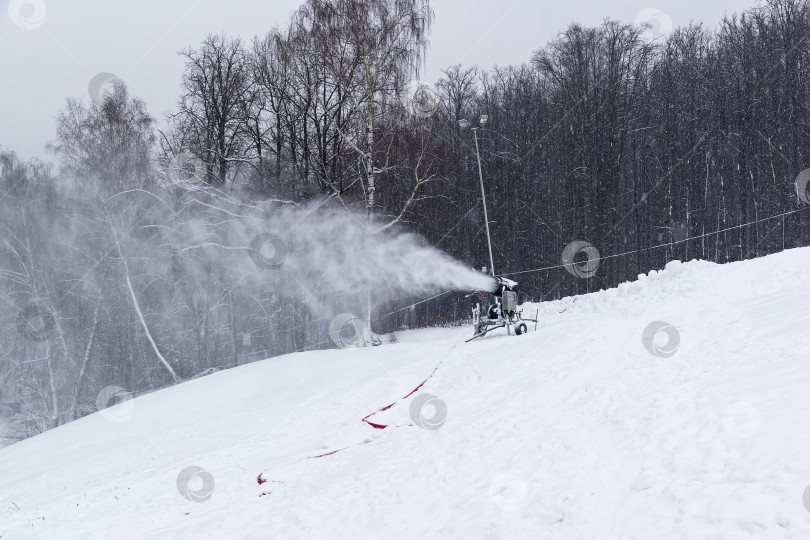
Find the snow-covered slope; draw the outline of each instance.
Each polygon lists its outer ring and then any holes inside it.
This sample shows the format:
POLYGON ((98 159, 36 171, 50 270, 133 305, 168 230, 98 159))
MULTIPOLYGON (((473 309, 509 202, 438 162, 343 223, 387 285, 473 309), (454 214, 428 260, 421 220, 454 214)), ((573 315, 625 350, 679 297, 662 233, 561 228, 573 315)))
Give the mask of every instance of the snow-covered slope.
POLYGON ((536 332, 515 338, 498 332, 464 345, 471 328, 439 329, 400 334, 400 343, 362 350, 331 350, 290 355, 222 372, 130 401, 0 451, 0 539, 173 538, 456 538, 460 539, 625 538, 810 538, 810 517, 802 496, 810 481, 810 249, 801 249, 747 262, 719 266, 704 262, 678 263, 615 289, 537 306, 542 321, 536 332), (427 392, 439 399, 421 410, 426 419, 446 405, 446 420, 436 430, 414 426, 409 408, 427 392), (643 344, 644 330, 657 321, 668 323, 651 344, 643 344), (368 421, 392 426, 380 431, 361 419, 393 401, 397 403, 368 421), (412 397, 399 400, 432 374, 412 397))

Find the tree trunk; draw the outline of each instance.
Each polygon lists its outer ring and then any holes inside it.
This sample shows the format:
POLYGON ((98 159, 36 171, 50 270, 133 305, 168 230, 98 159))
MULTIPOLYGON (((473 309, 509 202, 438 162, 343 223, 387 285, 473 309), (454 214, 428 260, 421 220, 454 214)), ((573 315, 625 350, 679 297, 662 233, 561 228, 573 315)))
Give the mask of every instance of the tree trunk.
MULTIPOLYGON (((120 257, 124 266, 125 272, 125 278, 130 296, 137 316, 149 342, 154 352, 160 361, 171 375, 175 384, 181 380, 174 370, 162 354, 152 336, 149 328, 145 320, 132 284, 128 263, 122 252, 119 240, 116 234, 116 246, 120 257)), ((112 233, 115 235, 114 228, 112 233)))
POLYGON ((99 295, 93 316, 93 320, 85 352, 80 370, 78 375, 70 412, 70 418, 74 419, 78 418, 76 411, 78 404, 82 383, 85 375, 90 356, 94 343, 99 320, 99 315, 102 302, 103 296, 99 295))
POLYGON ((51 396, 51 405, 50 428, 54 428, 58 426, 60 413, 56 383, 56 376, 52 358, 50 341, 45 339, 46 349, 47 368, 49 375, 49 385, 51 396))

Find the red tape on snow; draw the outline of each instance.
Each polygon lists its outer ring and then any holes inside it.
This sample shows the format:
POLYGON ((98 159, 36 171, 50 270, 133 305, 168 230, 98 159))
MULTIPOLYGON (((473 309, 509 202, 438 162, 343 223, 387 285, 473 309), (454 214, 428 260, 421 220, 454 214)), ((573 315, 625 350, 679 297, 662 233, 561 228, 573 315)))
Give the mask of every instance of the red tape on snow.
MULTIPOLYGON (((420 390, 436 373, 443 361, 440 361, 428 377, 410 392, 398 400, 365 416, 362 421, 376 429, 385 429, 392 426, 383 424, 376 423, 369 420, 369 418, 380 412, 386 411, 398 403, 408 398, 420 390)), ((316 459, 336 454, 345 450, 372 442, 369 438, 360 443, 348 447, 342 448, 314 456, 307 457, 307 459, 316 459)), ((264 479, 262 472, 257 478, 258 485, 261 485, 269 480, 264 479)), ((404 426, 393 426, 394 427, 406 427, 404 426)), ((408 424, 410 427, 412 424, 408 424)))
POLYGON ((314 456, 311 456, 307 459, 315 459, 333 455, 337 453, 347 449, 365 444, 371 443, 372 442, 369 438, 360 443, 347 447, 335 450, 322 454, 314 456))
POLYGON ((414 394, 418 391, 431 379, 438 369, 442 362, 440 362, 426 379, 409 393, 400 399, 378 410, 371 413, 361 420, 376 429, 386 429, 389 425, 375 423, 367 420, 372 416, 380 412, 386 411, 401 401, 406 399, 414 394))

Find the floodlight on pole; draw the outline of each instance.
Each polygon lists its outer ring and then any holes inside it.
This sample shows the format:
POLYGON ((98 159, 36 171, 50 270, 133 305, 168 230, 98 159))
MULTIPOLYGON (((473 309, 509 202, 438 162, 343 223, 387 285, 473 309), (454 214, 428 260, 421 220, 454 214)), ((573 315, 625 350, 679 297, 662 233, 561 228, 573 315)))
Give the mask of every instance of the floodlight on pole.
MULTIPOLYGON (((486 202, 481 161, 477 133, 478 129, 484 127, 488 120, 488 115, 482 115, 479 120, 479 127, 472 127, 474 135, 479 173, 479 177, 482 195, 482 200, 488 246, 490 265, 490 276, 495 277, 494 261, 492 249, 491 239, 486 202)), ((471 127, 469 122, 465 119, 458 120, 460 129, 465 130, 471 127)))

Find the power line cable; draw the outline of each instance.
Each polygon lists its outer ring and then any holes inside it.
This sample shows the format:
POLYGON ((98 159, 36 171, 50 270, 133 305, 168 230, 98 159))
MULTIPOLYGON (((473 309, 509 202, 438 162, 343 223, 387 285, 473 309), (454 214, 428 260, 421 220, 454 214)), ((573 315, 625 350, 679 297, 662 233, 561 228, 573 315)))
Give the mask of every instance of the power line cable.
MULTIPOLYGON (((687 242, 712 236, 760 223, 777 219, 804 211, 810 209, 810 205, 795 210, 737 225, 672 242, 625 252, 592 259, 590 260, 605 260, 643 252, 664 247, 670 247, 687 242)), ((496 275, 496 277, 505 277, 552 270, 566 267, 566 264, 557 265, 534 269, 505 273, 496 275)), ((382 315, 382 317, 386 317, 411 309, 416 306, 446 295, 455 291, 449 290, 412 304, 404 308, 382 315)))

